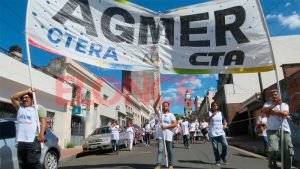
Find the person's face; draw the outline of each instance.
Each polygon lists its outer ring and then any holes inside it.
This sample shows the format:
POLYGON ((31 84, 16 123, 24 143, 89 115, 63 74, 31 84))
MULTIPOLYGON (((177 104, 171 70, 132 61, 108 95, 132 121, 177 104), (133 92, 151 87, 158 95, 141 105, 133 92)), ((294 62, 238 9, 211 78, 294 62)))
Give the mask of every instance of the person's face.
POLYGON ((215 111, 218 110, 218 106, 215 102, 215 104, 213 104, 211 108, 213 110, 211 111, 215 111))
POLYGON ((33 102, 31 98, 27 95, 25 95, 22 97, 21 98, 22 103, 26 106, 31 106, 33 102))
POLYGON ((167 103, 163 103, 162 108, 163 108, 163 112, 168 112, 169 110, 169 104, 167 103))
POLYGON ((276 92, 272 92, 271 95, 271 100, 273 100, 274 101, 279 99, 278 93, 276 92))

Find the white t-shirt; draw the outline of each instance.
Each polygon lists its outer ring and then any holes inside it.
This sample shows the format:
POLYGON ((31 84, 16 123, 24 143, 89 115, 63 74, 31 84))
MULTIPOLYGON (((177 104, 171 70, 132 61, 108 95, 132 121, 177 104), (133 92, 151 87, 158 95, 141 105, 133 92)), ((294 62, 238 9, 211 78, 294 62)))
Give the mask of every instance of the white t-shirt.
POLYGON ((172 121, 175 121, 176 123, 176 118, 172 113, 168 113, 164 114, 160 112, 158 113, 159 119, 159 126, 157 130, 157 138, 159 139, 163 139, 163 135, 165 139, 165 140, 170 141, 172 141, 173 140, 174 128, 169 128, 164 130, 164 132, 163 131, 161 128, 161 124, 162 125, 166 126, 171 125, 172 121), (162 134, 164 133, 164 135, 162 134))
MULTIPOLYGON (((286 118, 282 119, 284 118, 274 115, 270 115, 267 120, 267 130, 279 130, 282 122, 284 132, 285 131, 290 132, 290 128, 288 122, 286 118)), ((286 103, 282 103, 281 105, 282 106, 278 105, 272 109, 272 110, 276 112, 280 111, 280 107, 281 107, 281 110, 284 110, 289 111, 289 107, 286 103)), ((272 102, 270 101, 268 102, 266 102, 263 107, 270 107, 272 104, 272 102)))
POLYGON ((196 128, 196 126, 195 122, 191 122, 193 123, 189 123, 189 131, 191 132, 195 132, 196 128))
POLYGON ((185 121, 181 123, 182 133, 184 135, 189 135, 189 130, 188 125, 189 125, 188 121, 185 121))
POLYGON ((195 121, 196 126, 196 130, 198 130, 200 125, 198 121, 195 121))
POLYGON ((111 140, 119 140, 119 125, 115 125, 117 126, 111 127, 111 140))
MULTIPOLYGON (((267 124, 267 117, 266 116, 262 117, 263 116, 258 116, 257 121, 257 123, 261 123, 265 125, 267 124)), ((267 136, 266 127, 261 134, 257 134, 260 136, 267 136)))
POLYGON ((130 140, 133 140, 134 135, 134 131, 133 127, 127 127, 125 131, 126 135, 126 138, 130 140))
POLYGON ((151 131, 151 125, 149 123, 145 125, 145 132, 150 133, 151 131))
POLYGON ((206 122, 200 122, 200 129, 207 128, 208 127, 208 123, 206 122))
POLYGON ((17 128, 18 132, 17 133, 16 140, 22 142, 33 142, 37 131, 37 122, 35 110, 35 107, 31 106, 27 107, 20 106, 18 111, 17 120, 17 128))
MULTIPOLYGON (((209 130, 210 128, 209 133, 210 137, 215 137, 223 135, 225 135, 225 133, 223 129, 223 122, 222 124, 223 118, 222 114, 219 110, 210 120, 209 125, 209 130)), ((209 111, 209 117, 212 116, 212 112, 209 111)))

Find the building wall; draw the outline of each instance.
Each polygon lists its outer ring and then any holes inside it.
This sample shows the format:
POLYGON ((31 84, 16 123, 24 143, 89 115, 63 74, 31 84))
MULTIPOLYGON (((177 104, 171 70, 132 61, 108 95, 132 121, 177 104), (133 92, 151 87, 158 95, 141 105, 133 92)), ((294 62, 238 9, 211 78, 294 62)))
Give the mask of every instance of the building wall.
POLYGON ((231 104, 227 104, 228 117, 229 123, 231 122, 235 115, 240 109, 241 108, 241 104, 239 103, 229 103, 231 104))

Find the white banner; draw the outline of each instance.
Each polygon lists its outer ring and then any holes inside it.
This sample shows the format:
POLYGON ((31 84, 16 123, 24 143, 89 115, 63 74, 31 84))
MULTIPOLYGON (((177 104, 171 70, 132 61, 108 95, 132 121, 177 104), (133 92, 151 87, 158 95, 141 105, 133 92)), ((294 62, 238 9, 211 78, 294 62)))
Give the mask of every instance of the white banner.
POLYGON ((27 31, 30 43, 45 50, 83 62, 105 68, 136 71, 141 70, 154 70, 159 64, 161 73, 177 73, 182 74, 195 73, 234 73, 268 71, 273 69, 271 54, 266 32, 263 26, 264 21, 259 12, 259 6, 255 0, 242 0, 214 1, 197 5, 185 7, 161 13, 157 13, 148 9, 135 5, 129 2, 106 0, 68 0, 52 1, 31 0, 27 10, 27 31))

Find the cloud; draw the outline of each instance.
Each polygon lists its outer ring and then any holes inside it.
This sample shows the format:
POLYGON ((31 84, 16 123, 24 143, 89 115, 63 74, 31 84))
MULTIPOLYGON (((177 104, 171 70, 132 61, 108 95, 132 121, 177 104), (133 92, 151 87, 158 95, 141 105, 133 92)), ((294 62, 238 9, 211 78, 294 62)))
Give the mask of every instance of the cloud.
POLYGON ((200 79, 196 79, 192 81, 190 81, 184 82, 190 84, 190 86, 192 89, 197 88, 202 88, 203 87, 202 82, 200 79))
POLYGON ((161 92, 164 94, 168 94, 175 93, 177 92, 177 89, 175 88, 169 88, 166 90, 161 92))
POLYGON ((287 7, 291 5, 290 1, 289 3, 288 1, 285 5, 285 7, 287 7))
POLYGON ((284 16, 281 14, 273 15, 275 14, 271 15, 267 15, 266 18, 267 19, 276 19, 281 25, 286 26, 290 29, 293 30, 299 28, 300 28, 300 15, 295 12, 293 12, 293 14, 289 16, 284 16))
POLYGON ((205 74, 201 75, 201 78, 211 78, 218 79, 218 74, 205 74))

